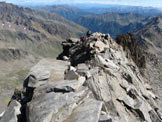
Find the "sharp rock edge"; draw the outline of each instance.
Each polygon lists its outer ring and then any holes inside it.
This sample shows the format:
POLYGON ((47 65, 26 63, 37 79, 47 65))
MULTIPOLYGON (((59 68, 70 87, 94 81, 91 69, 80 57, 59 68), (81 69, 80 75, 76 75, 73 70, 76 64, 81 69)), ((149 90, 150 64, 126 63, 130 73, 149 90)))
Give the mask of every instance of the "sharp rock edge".
POLYGON ((151 90, 151 86, 145 84, 145 80, 140 72, 140 68, 145 65, 139 65, 141 62, 140 54, 135 42, 130 38, 131 35, 126 35, 127 39, 121 42, 125 37, 119 37, 116 41, 111 38, 109 34, 94 33, 84 40, 76 39, 69 39, 62 43, 64 51, 59 55, 58 60, 54 59, 43 59, 31 69, 27 77, 24 82, 22 90, 16 89, 7 109, 0 119, 0 122, 161 122, 161 111, 156 102, 158 98, 151 90), (133 51, 130 46, 136 47, 137 51, 131 52, 133 51))

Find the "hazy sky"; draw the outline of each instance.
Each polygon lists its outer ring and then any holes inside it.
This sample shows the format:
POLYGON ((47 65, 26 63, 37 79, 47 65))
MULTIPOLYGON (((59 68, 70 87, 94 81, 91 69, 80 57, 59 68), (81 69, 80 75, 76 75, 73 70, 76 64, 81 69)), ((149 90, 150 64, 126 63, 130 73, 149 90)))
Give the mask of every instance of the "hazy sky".
MULTIPOLYGON (((103 4, 115 4, 126 5, 141 6, 145 6, 160 7, 162 8, 162 0, 6 0, 7 1, 5 2, 9 2, 17 4, 35 4, 39 3, 38 4, 42 3, 47 4, 65 4, 69 3, 67 4, 74 3, 96 3, 100 4, 98 3, 103 4)), ((0 0, 1 1, 5 1, 5 0, 0 0)))

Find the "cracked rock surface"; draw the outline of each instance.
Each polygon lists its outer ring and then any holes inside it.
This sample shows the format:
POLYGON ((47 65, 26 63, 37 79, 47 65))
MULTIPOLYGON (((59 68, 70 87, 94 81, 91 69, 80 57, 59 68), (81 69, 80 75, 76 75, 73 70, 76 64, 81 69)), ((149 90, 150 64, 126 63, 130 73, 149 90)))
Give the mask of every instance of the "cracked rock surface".
MULTIPOLYGON (((158 97, 153 92, 150 85, 145 83, 146 79, 141 75, 138 64, 136 63, 141 62, 137 55, 138 62, 133 62, 136 58, 132 60, 132 53, 126 49, 123 49, 123 45, 118 44, 111 38, 109 34, 94 33, 84 41, 80 41, 79 39, 71 39, 62 43, 64 49, 58 58, 58 60, 54 59, 42 59, 37 65, 32 68, 24 82, 23 89, 15 91, 13 96, 5 113, 0 118, 0 122, 162 122, 161 113, 160 114, 161 109, 157 103, 158 97)), ((133 40, 133 46, 135 46, 135 42, 133 40)))

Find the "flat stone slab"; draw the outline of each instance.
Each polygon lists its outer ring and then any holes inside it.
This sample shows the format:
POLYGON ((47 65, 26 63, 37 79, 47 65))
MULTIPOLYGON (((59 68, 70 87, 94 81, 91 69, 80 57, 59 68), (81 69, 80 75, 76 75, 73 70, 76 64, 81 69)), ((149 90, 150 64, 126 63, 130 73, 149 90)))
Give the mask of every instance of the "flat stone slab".
POLYGON ((28 111, 28 122, 51 122, 52 118, 61 110, 65 110, 63 109, 67 107, 65 106, 71 106, 69 105, 74 104, 74 93, 69 93, 67 94, 57 93, 52 92, 47 94, 42 94, 34 98, 30 104, 29 102, 28 111))
POLYGON ((31 69, 28 75, 28 79, 27 82, 29 83, 26 83, 28 87, 37 87, 41 85, 45 84, 49 81, 54 82, 52 81, 59 80, 64 80, 64 74, 65 70, 67 70, 69 63, 65 61, 62 61, 54 59, 44 59, 42 60, 37 64, 33 67, 31 69))
POLYGON ((102 106, 102 102, 100 101, 99 101, 92 99, 87 99, 86 101, 75 109, 70 117, 65 121, 63 122, 98 122, 99 120, 101 110, 102 106))

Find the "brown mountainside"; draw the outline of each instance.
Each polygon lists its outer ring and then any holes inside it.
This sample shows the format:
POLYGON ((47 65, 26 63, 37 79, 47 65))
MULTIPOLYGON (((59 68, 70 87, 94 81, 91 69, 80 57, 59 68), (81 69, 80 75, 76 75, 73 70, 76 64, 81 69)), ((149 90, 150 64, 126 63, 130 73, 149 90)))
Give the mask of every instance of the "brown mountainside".
POLYGON ((0 5, 0 70, 0 109, 1 110, 7 102, 13 88, 18 87, 22 82, 28 72, 28 69, 33 65, 40 59, 44 57, 49 57, 53 58, 57 56, 61 51, 61 43, 65 38, 74 37, 78 37, 86 32, 86 29, 70 21, 66 20, 62 17, 54 13, 43 12, 34 10, 29 8, 21 7, 3 2, 1 2, 0 5))

